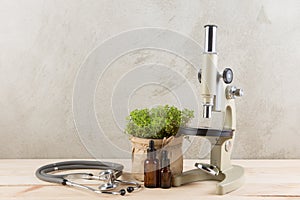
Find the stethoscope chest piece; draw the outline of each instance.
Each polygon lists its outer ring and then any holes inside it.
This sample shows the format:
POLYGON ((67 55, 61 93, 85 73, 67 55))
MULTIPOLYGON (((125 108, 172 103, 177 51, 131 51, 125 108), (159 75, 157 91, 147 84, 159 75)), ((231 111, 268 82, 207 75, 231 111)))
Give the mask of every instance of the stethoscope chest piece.
POLYGON ((114 170, 106 170, 102 172, 101 172, 99 176, 101 178, 99 179, 105 180, 108 182, 104 184, 103 184, 98 187, 100 189, 98 190, 104 191, 111 190, 117 188, 119 185, 119 183, 115 181, 117 180, 114 172, 112 171, 114 170))

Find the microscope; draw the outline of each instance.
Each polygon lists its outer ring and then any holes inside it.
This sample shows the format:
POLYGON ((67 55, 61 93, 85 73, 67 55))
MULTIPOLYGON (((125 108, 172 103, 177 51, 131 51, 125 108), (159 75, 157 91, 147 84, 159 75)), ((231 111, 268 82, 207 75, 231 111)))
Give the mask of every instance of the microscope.
POLYGON ((195 169, 173 176, 172 183, 173 186, 179 186, 193 182, 208 180, 214 180, 219 181, 216 188, 216 193, 222 195, 230 192, 240 187, 244 181, 244 169, 240 166, 232 165, 230 160, 236 129, 236 119, 235 98, 243 95, 242 89, 230 85, 233 80, 233 71, 229 68, 225 68, 221 74, 218 70, 218 56, 216 50, 216 37, 217 25, 205 25, 205 39, 203 57, 203 62, 200 70, 198 74, 198 78, 201 86, 201 93, 203 108, 203 118, 208 119, 221 116, 223 123, 221 127, 213 127, 215 126, 198 128, 182 127, 179 130, 179 134, 204 137, 208 139, 212 145, 210 160, 210 164, 202 163, 195 163, 195 169))

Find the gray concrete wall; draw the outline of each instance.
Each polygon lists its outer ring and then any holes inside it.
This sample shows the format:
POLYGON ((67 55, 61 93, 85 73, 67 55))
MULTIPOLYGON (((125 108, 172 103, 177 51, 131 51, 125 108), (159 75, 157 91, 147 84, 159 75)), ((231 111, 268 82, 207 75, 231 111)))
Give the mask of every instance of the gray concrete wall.
MULTIPOLYGON (((300 5, 298 0, 278 1, 265 0, 245 1, 218 1, 200 0, 188 1, 132 0, 128 1, 114 0, 89 1, 71 0, 60 1, 46 0, 11 1, 0 0, 0 7, 0 158, 55 158, 102 157, 101 151, 112 157, 118 157, 118 151, 103 149, 101 144, 97 145, 97 139, 87 133, 77 133, 72 108, 72 96, 77 73, 86 56, 97 46, 112 36, 137 28, 158 27, 178 32, 202 44, 203 40, 203 25, 213 23, 218 25, 218 49, 220 66, 231 66, 235 74, 235 83, 245 89, 245 96, 237 101, 237 123, 238 128, 233 158, 300 158, 299 140, 300 102, 299 82, 300 44, 300 5)), ((102 106, 111 103, 112 92, 118 80, 132 68, 152 63, 163 64, 182 74, 191 84, 195 92, 199 87, 196 77, 197 70, 192 67, 184 60, 170 53, 144 49, 127 54, 114 61, 110 66, 103 79, 99 80, 95 96, 95 110, 102 128, 112 145, 119 146, 123 152, 130 152, 130 143, 122 131, 125 121, 115 121, 111 116, 111 108, 102 106)), ((176 105, 176 97, 167 89, 158 85, 148 85, 135 90, 128 101, 128 110, 140 107, 167 103, 176 105)), ((199 142, 195 140, 193 145, 186 153, 186 157, 200 157, 199 150, 208 151, 198 146, 199 142)))

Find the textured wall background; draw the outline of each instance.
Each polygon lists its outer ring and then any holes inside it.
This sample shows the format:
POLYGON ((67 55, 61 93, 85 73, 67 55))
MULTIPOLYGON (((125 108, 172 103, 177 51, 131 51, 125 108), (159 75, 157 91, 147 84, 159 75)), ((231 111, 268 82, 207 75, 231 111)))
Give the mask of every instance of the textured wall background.
MULTIPOLYGON (((90 157, 93 152, 82 144, 75 128, 72 110, 72 96, 74 82, 81 63, 90 51, 106 39, 123 31, 145 27, 162 27, 182 33, 203 44, 203 25, 210 23, 218 24, 218 42, 219 62, 221 66, 232 66, 236 76, 235 83, 244 88, 246 95, 237 101, 238 129, 233 158, 300 158, 300 150, 298 142, 300 138, 298 125, 300 120, 299 66, 300 60, 300 4, 298 0, 278 1, 265 0, 245 1, 216 1, 202 0, 186 1, 136 0, 124 1, 120 0, 94 1, 67 0, 61 1, 46 0, 10 1, 0 0, 0 139, 0 158, 45 158, 90 157)), ((195 72, 182 60, 173 55, 145 50, 127 55, 112 63, 111 74, 118 74, 118 67, 158 62, 173 66, 181 71, 198 87, 195 72)), ((149 92, 163 89, 153 87, 138 90, 131 102, 130 109, 137 105, 142 106, 148 103, 143 97, 149 92)), ((116 141, 130 150, 129 142, 119 129, 114 128, 112 123, 106 123, 105 129, 109 134, 116 133, 116 141)), ((107 115, 98 105, 107 100, 99 90, 96 94, 96 107, 98 117, 107 115)), ((112 87, 111 76, 99 83, 98 90, 112 87)), ((195 145, 186 153, 186 157, 199 157, 199 147, 195 145)), ((164 103, 173 98, 166 92, 162 98, 151 99, 155 102, 164 103)))

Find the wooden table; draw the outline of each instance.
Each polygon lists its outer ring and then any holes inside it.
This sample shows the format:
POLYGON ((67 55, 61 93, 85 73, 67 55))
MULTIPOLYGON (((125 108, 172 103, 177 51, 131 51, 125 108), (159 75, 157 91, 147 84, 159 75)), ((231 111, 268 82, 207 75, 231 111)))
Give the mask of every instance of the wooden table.
MULTIPOLYGON (((58 199, 71 200, 87 199, 91 200, 96 199, 151 199, 151 200, 168 199, 237 199, 241 200, 246 199, 296 199, 300 199, 300 160, 234 160, 233 164, 241 165, 245 167, 246 177, 246 181, 243 187, 233 192, 223 196, 215 195, 215 186, 216 182, 211 181, 199 182, 171 189, 147 189, 143 188, 141 191, 129 194, 125 197, 112 195, 94 194, 90 192, 40 181, 34 175, 36 169, 42 165, 54 162, 63 161, 61 160, 36 160, 20 159, 18 160, 4 159, 0 161, 0 200, 21 199, 39 200, 48 199, 58 199)), ((184 160, 184 169, 190 169, 194 167, 195 160, 184 160)), ((110 160, 121 163, 125 165, 125 171, 130 169, 130 160, 110 160)))

